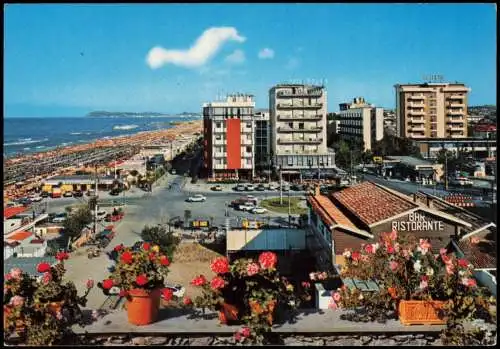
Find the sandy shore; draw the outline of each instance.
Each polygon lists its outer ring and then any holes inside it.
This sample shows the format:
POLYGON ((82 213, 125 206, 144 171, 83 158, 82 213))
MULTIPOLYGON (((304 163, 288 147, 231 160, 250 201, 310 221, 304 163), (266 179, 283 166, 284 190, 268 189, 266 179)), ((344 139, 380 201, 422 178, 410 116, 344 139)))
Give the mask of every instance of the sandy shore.
MULTIPOLYGON (((121 136, 98 140, 90 143, 57 148, 53 150, 31 154, 27 154, 21 157, 9 159, 4 162, 4 172, 11 166, 28 166, 34 162, 44 160, 61 158, 59 157, 101 148, 111 148, 115 147, 120 148, 132 146, 139 147, 148 145, 163 144, 167 144, 175 140, 179 140, 186 139, 193 136, 197 133, 202 133, 202 120, 189 121, 182 122, 169 129, 150 131, 145 131, 130 135, 121 136)), ((41 175, 31 178, 27 178, 23 181, 24 185, 20 187, 13 184, 8 186, 4 186, 4 199, 18 198, 24 196, 28 190, 39 184, 43 177, 53 175, 62 174, 62 167, 54 172, 41 175)), ((64 173, 69 174, 78 168, 65 168, 64 173)))

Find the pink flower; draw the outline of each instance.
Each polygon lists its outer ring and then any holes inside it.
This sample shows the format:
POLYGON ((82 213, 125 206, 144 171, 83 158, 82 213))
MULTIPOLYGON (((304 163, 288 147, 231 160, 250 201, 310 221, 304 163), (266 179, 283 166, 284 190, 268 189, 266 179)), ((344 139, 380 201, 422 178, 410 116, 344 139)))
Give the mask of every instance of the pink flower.
POLYGON ((446 255, 447 251, 447 249, 445 248, 441 248, 439 251, 440 255, 446 255))
POLYGON ((5 281, 12 280, 13 278, 11 274, 12 273, 7 273, 5 276, 5 281))
POLYGON ((56 314, 56 318, 59 320, 62 320, 63 319, 63 315, 62 314, 59 310, 56 314))
POLYGON ((374 249, 372 244, 367 244, 364 248, 365 252, 371 254, 375 253, 374 252, 374 249))
POLYGON ((394 248, 396 252, 399 252, 400 250, 400 244, 396 242, 394 245, 394 248))
POLYGON ((252 276, 258 273, 260 269, 259 265, 256 263, 249 263, 247 266, 247 274, 248 276, 252 276))
POLYGON ((361 255, 361 261, 363 262, 367 262, 369 259, 368 255, 361 255))
POLYGON ((454 273, 454 268, 453 264, 447 264, 446 267, 446 271, 448 275, 450 275, 454 273))
POLYGON ((391 271, 395 271, 398 268, 399 264, 395 261, 390 261, 389 264, 391 271))
POLYGON ((452 260, 451 257, 450 257, 447 255, 443 254, 442 256, 441 254, 441 257, 443 261, 446 265, 448 265, 452 264, 452 260))
POLYGON ((19 280, 22 276, 22 270, 19 268, 13 268, 12 270, 11 268, 10 275, 11 275, 13 279, 19 280))
POLYGON ((312 271, 309 275, 311 281, 312 279, 312 281, 316 280, 316 274, 313 272, 312 271))
POLYGON ((319 272, 318 279, 321 280, 326 280, 328 276, 326 272, 321 272, 320 274, 319 272))
POLYGON ((278 261, 277 256, 275 253, 271 252, 263 252, 259 255, 258 259, 260 266, 265 269, 274 269, 278 261))
POLYGON ((356 251, 352 253, 352 258, 354 261, 358 261, 360 259, 361 255, 359 251, 356 251))
POLYGON ((469 262, 465 259, 462 258, 458 259, 458 265, 463 268, 467 268, 469 264, 469 262))
POLYGON ((242 336, 241 336, 240 332, 236 332, 234 335, 235 340, 237 341, 241 341, 242 336))
POLYGON ((336 292, 334 292, 332 297, 335 302, 339 302, 341 298, 341 297, 340 293, 336 292))
POLYGON ((431 247, 431 245, 427 239, 420 239, 419 242, 419 246, 422 251, 423 254, 426 254, 429 250, 431 247))
POLYGON ((306 281, 304 281, 301 283, 302 287, 307 288, 311 287, 310 286, 310 283, 306 281))
POLYGON ((214 277, 210 283, 210 287, 211 286, 213 290, 217 290, 222 288, 226 285, 225 280, 220 277, 214 277))
POLYGON ((419 287, 419 288, 423 290, 427 288, 428 286, 428 282, 425 280, 421 280, 419 287))
POLYGON ((387 248, 387 253, 392 254, 395 252, 394 246, 393 248, 391 245, 388 245, 387 248))
POLYGON ((250 328, 249 327, 245 327, 243 328, 242 328, 240 332, 241 332, 242 336, 247 338, 248 337, 250 336, 251 332, 250 328))
POLYGON ((334 310, 338 308, 338 307, 335 301, 332 300, 334 299, 331 299, 328 305, 328 306, 329 309, 333 309, 334 310))
POLYGON ((22 306, 24 303, 24 298, 20 296, 15 296, 11 298, 10 303, 11 305, 15 307, 22 306))
POLYGON ((461 281, 462 284, 469 287, 473 287, 477 286, 477 283, 475 279, 471 278, 462 278, 461 281))
POLYGON ((402 251, 402 255, 407 259, 412 255, 410 251, 406 249, 403 249, 402 251))
POLYGON ((389 232, 389 236, 392 241, 395 241, 397 238, 397 232, 396 230, 392 230, 390 234, 389 232))
POLYGON ((86 287, 89 289, 90 289, 94 287, 94 280, 90 279, 88 279, 86 283, 86 287))
POLYGON ((48 284, 53 278, 51 273, 49 272, 45 272, 42 277, 42 281, 44 284, 48 284))

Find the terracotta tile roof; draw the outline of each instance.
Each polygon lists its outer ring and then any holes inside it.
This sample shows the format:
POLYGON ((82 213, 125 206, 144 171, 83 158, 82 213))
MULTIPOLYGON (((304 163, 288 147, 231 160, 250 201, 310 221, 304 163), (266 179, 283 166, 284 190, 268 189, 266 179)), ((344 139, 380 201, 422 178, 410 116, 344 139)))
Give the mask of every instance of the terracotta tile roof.
POLYGON ((333 204, 329 198, 323 195, 316 195, 312 196, 309 196, 308 200, 311 204, 316 212, 321 216, 323 221, 329 226, 336 224, 340 224, 349 227, 357 229, 355 225, 333 204))
POLYGON ((496 242, 491 238, 493 234, 480 234, 484 236, 480 236, 476 234, 468 238, 463 239, 457 242, 458 247, 464 255, 465 259, 471 262, 476 269, 489 268, 495 268, 496 270, 497 265, 496 246, 496 242))
POLYGON ((9 207, 4 209, 4 219, 7 219, 12 217, 27 210, 27 208, 23 206, 17 206, 15 207, 9 207))
POLYGON ((20 231, 7 238, 8 240, 13 241, 20 241, 24 240, 32 235, 33 235, 33 233, 25 231, 20 231))
POLYGON ((362 183, 335 193, 332 196, 334 200, 338 202, 355 215, 364 223, 368 225, 375 223, 412 209, 418 207, 416 204, 404 199, 388 190, 382 188, 368 181, 362 183))

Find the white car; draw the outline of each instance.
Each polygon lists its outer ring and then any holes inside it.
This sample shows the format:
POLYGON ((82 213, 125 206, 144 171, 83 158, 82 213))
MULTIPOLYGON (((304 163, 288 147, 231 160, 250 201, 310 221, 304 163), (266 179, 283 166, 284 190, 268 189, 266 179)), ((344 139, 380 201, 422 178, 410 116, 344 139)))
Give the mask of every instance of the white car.
POLYGON ((240 204, 238 207, 239 210, 244 211, 250 211, 255 208, 255 206, 249 203, 243 203, 245 204, 240 204))
POLYGON ((192 196, 187 199, 188 202, 202 202, 206 201, 206 197, 200 194, 197 194, 192 196))
POLYGON ((262 207, 255 207, 249 211, 253 212, 251 213, 258 214, 262 214, 267 212, 268 210, 262 207))
POLYGON ((165 287, 170 289, 173 291, 173 295, 178 298, 182 298, 184 296, 185 292, 185 288, 181 285, 172 285, 166 284, 165 287))
POLYGON ((44 199, 40 196, 33 196, 32 198, 31 196, 31 200, 34 202, 39 202, 43 200, 44 199))
POLYGON ((254 185, 250 184, 247 184, 246 187, 246 191, 251 191, 255 190, 255 189, 254 185))
POLYGON ((272 184, 269 185, 269 190, 276 190, 280 187, 279 186, 272 184))
POLYGON ((248 195, 247 194, 246 199, 250 201, 251 200, 257 200, 257 198, 253 195, 248 195))
POLYGON ((66 220, 66 216, 57 216, 51 220, 53 221, 51 222, 56 223, 62 223, 66 220))

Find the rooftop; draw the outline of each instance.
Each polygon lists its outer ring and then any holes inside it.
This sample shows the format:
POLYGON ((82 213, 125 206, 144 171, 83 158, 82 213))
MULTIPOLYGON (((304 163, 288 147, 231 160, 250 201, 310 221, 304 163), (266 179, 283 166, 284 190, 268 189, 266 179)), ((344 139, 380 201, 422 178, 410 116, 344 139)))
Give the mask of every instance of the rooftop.
POLYGON ((425 165, 430 166, 434 164, 432 162, 421 159, 415 157, 407 156, 387 156, 386 158, 390 160, 397 160, 404 164, 412 166, 420 166, 425 165))
POLYGON ((456 243, 459 248, 464 254, 464 258, 471 262, 476 269, 485 269, 492 268, 496 269, 497 265, 496 240, 493 239, 496 234, 496 228, 495 233, 481 234, 483 236, 473 236, 462 239, 456 243))
POLYGON ((409 201, 404 199, 388 190, 369 181, 362 183, 335 193, 330 197, 335 201, 342 205, 354 215, 358 217, 364 224, 369 225, 408 211, 419 206, 409 201))
POLYGON ((31 275, 36 276, 40 274, 37 271, 37 267, 39 263, 46 262, 52 265, 56 263, 55 257, 18 257, 20 258, 14 257, 10 257, 4 261, 4 274, 7 274, 13 268, 20 268, 25 272, 31 275))
POLYGON ((17 206, 15 207, 9 207, 4 209, 4 219, 8 219, 14 216, 27 210, 27 208, 23 206, 17 206))

